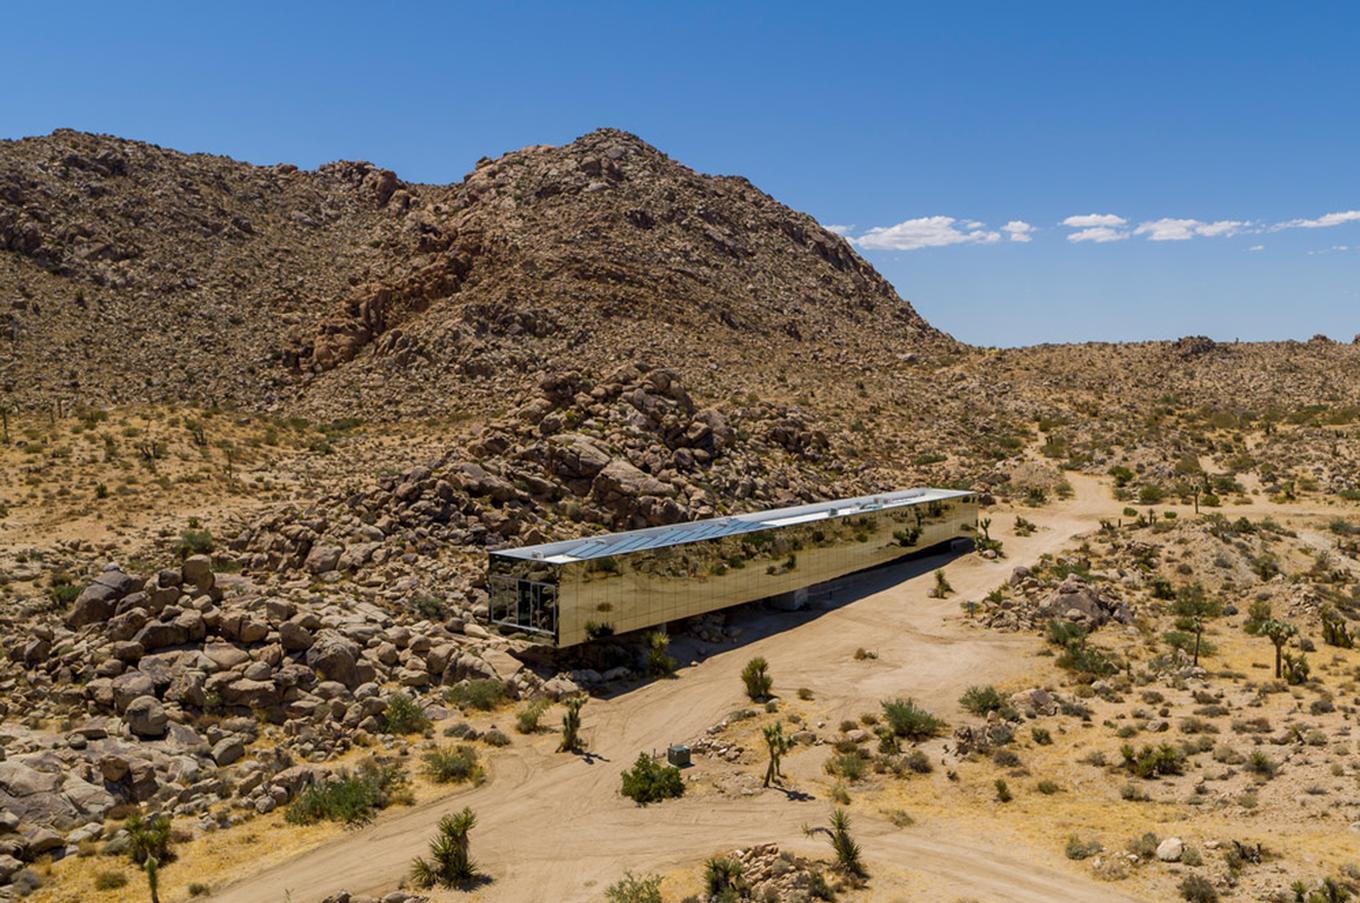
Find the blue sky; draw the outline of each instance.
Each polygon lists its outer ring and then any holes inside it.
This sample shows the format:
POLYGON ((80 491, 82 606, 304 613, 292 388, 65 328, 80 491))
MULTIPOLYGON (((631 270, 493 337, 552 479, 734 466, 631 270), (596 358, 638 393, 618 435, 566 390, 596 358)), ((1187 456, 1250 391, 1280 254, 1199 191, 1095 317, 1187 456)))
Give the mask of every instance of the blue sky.
POLYGON ((1123 340, 1203 333, 1222 339, 1306 338, 1320 331, 1347 340, 1360 330, 1360 139, 1360 7, 1354 4, 1150 3, 755 4, 721 3, 232 4, 22 4, 6 10, 8 88, 0 98, 0 136, 17 137, 69 126, 266 163, 370 159, 418 182, 460 179, 480 157, 535 143, 561 143, 599 126, 624 127, 701 171, 744 175, 781 201, 849 231, 864 253, 929 320, 969 342, 1004 345, 1087 339, 1123 340))

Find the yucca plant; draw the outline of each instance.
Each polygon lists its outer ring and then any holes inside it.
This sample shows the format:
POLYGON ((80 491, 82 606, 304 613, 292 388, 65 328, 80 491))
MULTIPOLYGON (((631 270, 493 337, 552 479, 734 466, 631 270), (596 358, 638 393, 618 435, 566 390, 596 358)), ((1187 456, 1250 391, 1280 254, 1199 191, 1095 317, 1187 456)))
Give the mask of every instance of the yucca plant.
POLYGON ((446 815, 439 822, 437 836, 429 843, 430 859, 418 858, 412 862, 411 876, 414 883, 423 889, 438 886, 452 887, 469 882, 476 876, 477 867, 470 855, 469 833, 476 826, 476 816, 471 808, 465 808, 460 812, 446 815))
POLYGON ((741 864, 735 859, 724 857, 714 857, 707 860, 705 867, 705 886, 710 899, 725 901, 738 899, 743 889, 743 870, 741 864))
POLYGON ((558 749, 559 752, 578 752, 581 746, 579 732, 581 724, 580 711, 586 702, 586 698, 583 694, 563 700, 567 711, 563 714, 562 729, 562 739, 558 749))
POLYGON ((836 858, 836 868, 849 878, 862 878, 866 876, 866 871, 862 862, 862 853, 860 847, 850 834, 850 817, 844 809, 837 808, 832 811, 830 827, 804 827, 804 833, 810 836, 820 833, 826 833, 836 858))

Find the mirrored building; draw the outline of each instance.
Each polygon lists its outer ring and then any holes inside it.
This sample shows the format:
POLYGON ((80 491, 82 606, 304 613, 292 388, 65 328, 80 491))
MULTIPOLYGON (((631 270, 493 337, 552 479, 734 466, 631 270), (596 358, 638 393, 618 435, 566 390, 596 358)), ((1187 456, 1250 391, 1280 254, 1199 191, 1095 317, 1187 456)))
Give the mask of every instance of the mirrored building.
POLYGON ((494 624, 534 634, 561 647, 675 621, 730 606, 791 593, 960 538, 970 538, 976 526, 978 503, 975 493, 934 489, 916 489, 495 551, 489 554, 490 619, 494 624))

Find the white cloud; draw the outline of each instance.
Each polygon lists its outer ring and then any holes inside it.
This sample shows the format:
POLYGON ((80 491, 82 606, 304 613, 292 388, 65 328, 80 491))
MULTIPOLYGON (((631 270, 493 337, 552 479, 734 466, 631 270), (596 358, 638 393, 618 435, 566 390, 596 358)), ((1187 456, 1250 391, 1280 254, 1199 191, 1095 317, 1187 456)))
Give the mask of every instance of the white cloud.
POLYGON ((1103 226, 1095 226, 1072 233, 1067 236, 1069 242, 1083 242, 1087 241, 1101 243, 1123 240, 1129 237, 1129 232, 1103 226))
POLYGON ((913 250, 930 247, 940 247, 964 243, 992 244, 1001 240, 1000 232, 986 230, 981 223, 970 220, 961 222, 952 217, 944 216, 931 216, 906 220, 893 226, 872 228, 852 241, 857 245, 868 250, 913 250))
POLYGON ((845 236, 855 228, 853 224, 847 225, 831 224, 829 225, 824 225, 823 228, 830 232, 838 235, 845 236))
POLYGON ((1330 213, 1314 219, 1295 219, 1280 223, 1272 227, 1272 231, 1295 228, 1328 228, 1351 222, 1360 221, 1360 210, 1350 210, 1330 213))
POLYGON ((1265 246, 1261 244, 1250 246, 1247 251, 1254 252, 1259 252, 1264 250, 1265 246))
POLYGON ((1006 232, 1012 242, 1030 242, 1032 239, 1032 233, 1037 230, 1034 226, 1026 222, 1019 220, 1013 220, 1008 222, 1002 227, 1002 231, 1006 232))
POLYGON ((1123 218, 1113 214, 1088 214, 1070 216, 1063 220, 1062 224, 1073 228, 1084 229, 1095 227, 1115 227, 1125 225, 1127 221, 1123 218))
POLYGON ((1240 221, 1226 220, 1206 223, 1193 219, 1161 218, 1157 220, 1140 223, 1134 231, 1134 235, 1146 235, 1149 241, 1173 241, 1188 240, 1197 236, 1210 237, 1229 237, 1237 233, 1250 224, 1240 221))

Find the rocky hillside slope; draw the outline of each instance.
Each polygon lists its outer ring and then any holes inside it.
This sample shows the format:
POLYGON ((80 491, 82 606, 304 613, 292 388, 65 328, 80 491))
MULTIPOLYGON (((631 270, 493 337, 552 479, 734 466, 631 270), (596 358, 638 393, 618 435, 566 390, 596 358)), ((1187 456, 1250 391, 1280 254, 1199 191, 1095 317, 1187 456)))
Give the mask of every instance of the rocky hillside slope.
POLYGON ((445 410, 525 388, 545 366, 567 360, 596 372, 648 352, 679 368, 721 372, 762 370, 890 359, 893 353, 954 345, 926 324, 844 240, 770 198, 744 179, 697 174, 631 135, 606 128, 562 147, 539 146, 480 161, 462 182, 446 186, 411 185, 368 163, 334 163, 306 173, 290 165, 263 167, 73 131, 0 144, 0 379, 21 405, 43 405, 61 397, 97 404, 159 400, 226 402, 257 408, 301 407, 374 417, 445 410))

